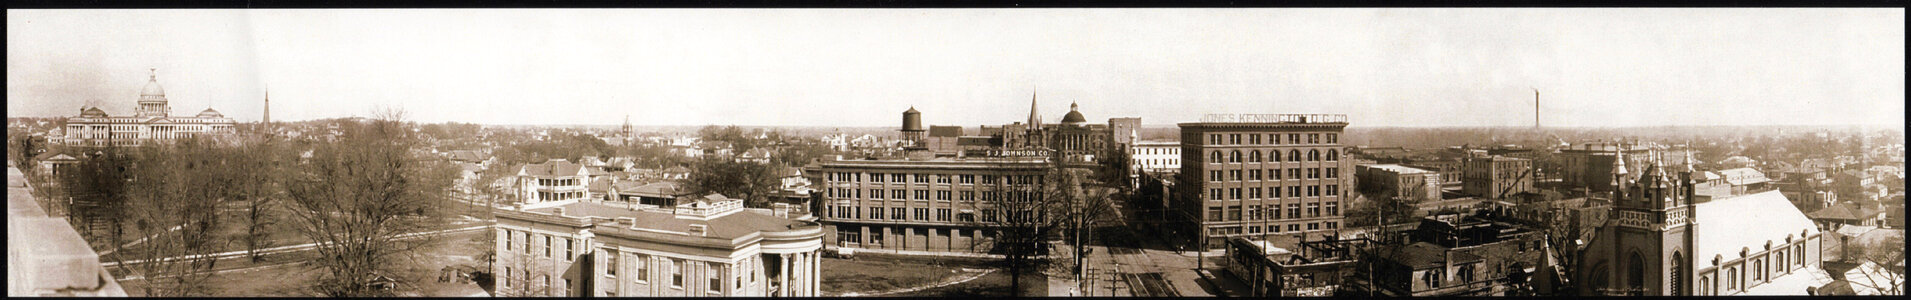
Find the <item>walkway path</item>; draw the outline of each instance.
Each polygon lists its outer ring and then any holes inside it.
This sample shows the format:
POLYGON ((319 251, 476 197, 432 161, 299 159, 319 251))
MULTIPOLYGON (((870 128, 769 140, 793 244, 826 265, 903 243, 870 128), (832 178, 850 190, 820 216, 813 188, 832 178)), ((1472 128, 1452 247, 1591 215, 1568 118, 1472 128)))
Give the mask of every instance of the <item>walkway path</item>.
MULTIPOLYGON (((489 225, 476 226, 423 232, 416 232, 398 235, 398 239, 408 239, 439 235, 457 232, 477 230, 491 227, 489 225)), ((263 254, 268 254, 291 251, 297 251, 315 248, 322 243, 307 243, 307 244, 284 246, 262 249, 257 252, 263 254)), ((217 259, 224 259, 244 255, 248 252, 245 250, 239 250, 219 253, 209 254, 217 259)), ((169 261, 182 259, 192 255, 162 258, 158 261, 169 261)), ((130 260, 122 263, 127 264, 137 264, 149 261, 151 259, 130 260)), ((111 267, 120 265, 122 262, 108 262, 101 265, 111 267)))

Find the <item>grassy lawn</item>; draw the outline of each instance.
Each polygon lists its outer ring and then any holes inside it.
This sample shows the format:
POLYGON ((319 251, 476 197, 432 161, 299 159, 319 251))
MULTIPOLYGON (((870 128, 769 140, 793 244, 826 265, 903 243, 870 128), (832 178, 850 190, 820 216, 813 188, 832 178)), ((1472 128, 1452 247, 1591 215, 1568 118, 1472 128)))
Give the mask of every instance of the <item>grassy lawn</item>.
MULTIPOLYGON (((450 266, 482 269, 486 264, 477 258, 490 244, 485 242, 489 231, 473 231, 439 236, 414 257, 399 257, 393 263, 401 265, 388 276, 410 284, 403 284, 397 289, 400 296, 460 297, 483 291, 473 282, 437 282, 438 273, 443 267, 450 266)), ((310 260, 311 250, 268 256, 265 262, 253 263, 244 259, 222 260, 217 268, 223 270, 239 270, 213 275, 207 280, 212 287, 211 296, 234 297, 244 296, 273 297, 277 296, 300 297, 320 296, 307 289, 325 270, 298 262, 310 260)), ((142 292, 137 290, 146 282, 142 280, 121 280, 121 285, 133 296, 142 296, 142 292)), ((115 276, 125 276, 116 272, 115 276)))
POLYGON ((974 280, 949 286, 924 290, 915 292, 890 295, 883 295, 887 297, 956 297, 961 298, 984 297, 1047 297, 1047 278, 1038 272, 1030 271, 1023 274, 1021 280, 1022 284, 1021 293, 1011 294, 1012 284, 1012 277, 1006 270, 1000 270, 983 276, 974 280))
POLYGON ((826 271, 821 279, 821 292, 827 295, 839 295, 851 292, 865 294, 881 291, 932 284, 948 277, 956 275, 959 267, 946 264, 940 266, 925 262, 908 260, 862 256, 854 260, 823 258, 822 267, 826 271))

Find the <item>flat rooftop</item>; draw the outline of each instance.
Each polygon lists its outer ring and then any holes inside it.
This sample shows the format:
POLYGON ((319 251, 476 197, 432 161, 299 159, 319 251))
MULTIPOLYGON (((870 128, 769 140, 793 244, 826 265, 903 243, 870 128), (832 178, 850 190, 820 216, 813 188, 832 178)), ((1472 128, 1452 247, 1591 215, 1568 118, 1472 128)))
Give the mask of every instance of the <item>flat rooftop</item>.
POLYGON ((1428 170, 1404 166, 1396 164, 1376 164, 1374 165, 1364 165, 1365 167, 1385 170, 1400 174, 1412 174, 1437 173, 1434 171, 1428 170))

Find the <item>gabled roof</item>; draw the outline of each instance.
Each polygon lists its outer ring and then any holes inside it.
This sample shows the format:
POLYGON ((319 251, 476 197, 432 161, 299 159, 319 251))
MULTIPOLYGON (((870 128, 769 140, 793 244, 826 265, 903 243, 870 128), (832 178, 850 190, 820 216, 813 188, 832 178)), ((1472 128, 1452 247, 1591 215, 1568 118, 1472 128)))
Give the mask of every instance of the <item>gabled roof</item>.
POLYGON ((1829 206, 1807 214, 1810 219, 1833 220, 1857 220, 1866 219, 1877 214, 1877 212, 1862 208, 1850 203, 1842 203, 1835 205, 1829 206))
POLYGON ((529 164, 519 167, 519 174, 529 176, 582 176, 589 175, 583 165, 574 163, 561 159, 554 159, 543 163, 529 164))
POLYGON ((1774 190, 1740 196, 1718 199, 1707 202, 1696 204, 1697 244, 1693 252, 1700 261, 1708 261, 1716 256, 1722 256, 1727 260, 1738 258, 1740 250, 1749 248, 1754 252, 1761 251, 1768 241, 1776 245, 1785 243, 1787 236, 1798 239, 1819 233, 1816 225, 1801 212, 1779 191, 1774 190))
POLYGON ((664 173, 689 173, 691 169, 681 166, 673 166, 663 170, 664 173))

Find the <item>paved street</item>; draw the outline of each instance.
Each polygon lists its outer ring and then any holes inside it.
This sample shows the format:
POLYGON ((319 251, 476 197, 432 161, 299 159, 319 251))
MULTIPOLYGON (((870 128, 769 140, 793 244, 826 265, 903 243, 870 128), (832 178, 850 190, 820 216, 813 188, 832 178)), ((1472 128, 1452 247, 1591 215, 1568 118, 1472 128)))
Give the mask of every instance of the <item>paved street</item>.
MULTIPOLYGON (((1202 254, 1194 252, 1178 252, 1165 242, 1159 234, 1141 231, 1141 227, 1129 222, 1130 217, 1137 214, 1122 201, 1115 201, 1119 230, 1130 230, 1138 238, 1135 245, 1109 245, 1105 242, 1098 242, 1089 246, 1090 252, 1085 258, 1085 264, 1089 266, 1086 296, 1177 296, 1200 297, 1227 296, 1244 294, 1244 287, 1229 277, 1214 278, 1223 270, 1212 264, 1206 265, 1208 275, 1196 271, 1196 262, 1202 254)), ((1079 285, 1071 278, 1056 278, 1051 280, 1051 296, 1067 296, 1072 289, 1079 285)), ((1215 250, 1205 254, 1211 262, 1223 255, 1223 251, 1215 250)))

